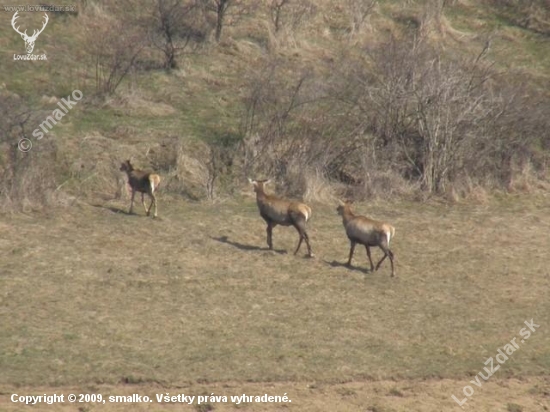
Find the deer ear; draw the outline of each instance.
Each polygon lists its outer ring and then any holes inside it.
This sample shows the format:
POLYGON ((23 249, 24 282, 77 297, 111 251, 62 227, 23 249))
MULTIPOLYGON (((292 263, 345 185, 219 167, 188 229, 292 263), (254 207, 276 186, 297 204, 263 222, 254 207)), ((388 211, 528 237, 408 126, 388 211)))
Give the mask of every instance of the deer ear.
POLYGON ((248 178, 249 183, 254 185, 256 182, 250 178, 248 178))
POLYGON ((271 183, 271 179, 268 179, 264 181, 264 185, 266 185, 270 183, 271 183))
POLYGON ((339 204, 340 206, 344 206, 345 205, 345 201, 344 203, 341 199, 338 199, 339 204))

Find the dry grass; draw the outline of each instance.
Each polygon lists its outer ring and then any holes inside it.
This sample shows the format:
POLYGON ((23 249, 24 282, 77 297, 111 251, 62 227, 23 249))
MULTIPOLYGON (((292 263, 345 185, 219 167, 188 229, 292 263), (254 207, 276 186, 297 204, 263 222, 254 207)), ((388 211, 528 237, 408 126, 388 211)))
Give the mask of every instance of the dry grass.
POLYGON ((146 97, 135 91, 131 91, 118 96, 115 98, 112 97, 107 99, 106 106, 114 112, 120 115, 124 115, 136 117, 162 117, 172 115, 177 111, 170 105, 162 102, 154 102, 146 99, 146 97))
MULTIPOLYGON (((92 393, 110 395, 170 393, 234 395, 287 393, 294 402, 286 405, 211 405, 213 410, 372 411, 439 411, 456 409, 451 394, 461 398, 462 388, 483 368, 485 360, 515 336, 525 320, 533 319, 542 326, 482 388, 477 388, 468 404, 474 411, 541 411, 550 409, 550 319, 548 254, 550 225, 548 195, 526 196, 526 191, 547 193, 527 169, 512 182, 510 190, 521 195, 494 200, 485 189, 470 184, 449 197, 458 204, 386 202, 380 194, 405 196, 414 191, 390 172, 371 177, 365 196, 376 203, 356 204, 356 212, 393 223, 397 229, 394 248, 398 278, 391 279, 387 261, 378 273, 368 273, 365 252, 357 248, 353 270, 344 267, 349 247, 334 205, 327 205, 336 191, 318 174, 303 175, 303 195, 314 209, 309 229, 315 260, 291 255, 298 237, 293 229, 277 227, 274 232, 275 253, 265 249, 265 230, 249 186, 241 200, 227 200, 216 206, 170 199, 167 194, 203 198, 209 150, 200 140, 238 130, 244 79, 263 66, 267 55, 292 61, 295 68, 338 58, 342 46, 378 43, 390 33, 408 30, 426 13, 425 1, 382 1, 360 31, 349 37, 349 14, 325 0, 316 3, 319 11, 294 32, 271 33, 265 16, 227 27, 222 42, 180 59, 179 69, 170 73, 147 71, 134 73, 105 104, 81 103, 32 153, 46 153, 47 143, 59 145, 60 158, 37 158, 49 166, 19 173, 13 196, 27 213, 47 194, 74 206, 36 214, 0 215, 0 411, 25 409, 9 400, 11 394, 92 393), (163 173, 157 220, 126 214, 129 199, 121 199, 124 186, 118 166, 128 156, 135 156, 139 167, 154 167, 163 173), (56 169, 61 160, 68 165, 61 172, 56 169)), ((53 19, 37 46, 48 53, 47 67, 4 59, 0 65, 9 89, 30 100, 42 95, 41 108, 47 108, 78 87, 90 96, 95 88, 94 66, 85 52, 85 21, 112 20, 95 2, 77 18, 53 19)), ((491 32, 497 67, 520 67, 531 76, 547 79, 548 43, 518 28, 503 26, 473 1, 460 0, 444 14, 424 21, 429 35, 456 53, 476 53, 491 32)), ((210 410, 193 406, 149 404, 99 405, 39 405, 36 410, 210 410)), ((6 56, 21 51, 21 40, 10 27, 8 13, 4 13, 0 44, 6 56)))
MULTIPOLYGON (((510 401, 534 411, 550 406, 547 391, 533 389, 547 387, 550 362, 549 304, 547 298, 550 281, 547 256, 550 222, 546 198, 507 198, 482 205, 396 204, 356 205, 357 212, 386 220, 396 226, 395 252, 398 279, 390 279, 388 264, 378 272, 368 273, 365 253, 358 248, 352 271, 343 266, 349 247, 334 207, 315 205, 309 232, 316 259, 306 259, 291 253, 298 236, 292 229, 276 227, 274 234, 275 253, 265 250, 265 227, 252 200, 215 206, 168 201, 159 196, 159 220, 127 215, 125 202, 55 212, 47 217, 20 215, 1 218, 0 315, 3 327, 0 337, 0 410, 19 410, 8 401, 11 393, 65 392, 77 386, 81 391, 113 393, 212 392, 229 394, 287 392, 294 401, 287 409, 301 411, 342 410, 434 411, 454 408, 451 394, 460 395, 462 388, 483 366, 484 361, 517 335, 524 321, 532 318, 542 326, 470 400, 477 410, 503 410, 510 401)), ((89 407, 93 410, 129 410, 143 405, 89 407)), ((245 410, 281 410, 281 406, 254 406, 245 410)), ((216 404, 214 410, 230 410, 230 405, 216 404)))
MULTIPOLYGON (((30 388, 24 387, 0 386, 0 408, 7 412, 22 410, 21 406, 12 403, 8 400, 12 393, 36 395, 58 393, 99 393, 106 397, 118 395, 130 396, 136 393, 154 398, 156 394, 182 394, 194 396, 215 394, 228 396, 235 395, 286 395, 293 401, 287 404, 275 403, 249 403, 237 405, 230 403, 207 403, 214 409, 201 409, 217 411, 289 411, 312 412, 327 411, 342 412, 371 411, 392 412, 408 412, 412 411, 435 412, 461 410, 449 402, 449 392, 457 395, 466 382, 454 380, 443 379, 439 380, 367 381, 329 384, 310 382, 312 381, 256 383, 231 382, 200 384, 183 384, 176 387, 167 387, 157 384, 116 385, 100 384, 74 385, 55 388, 42 386, 30 388)), ((550 383, 548 377, 530 377, 519 379, 492 379, 484 384, 482 389, 477 390, 464 406, 464 410, 470 410, 478 412, 509 412, 508 405, 513 404, 519 405, 525 411, 545 411, 548 407, 548 387, 550 383)), ((177 403, 160 403, 155 402, 148 404, 131 403, 81 404, 80 411, 202 411, 197 404, 189 405, 177 403)), ((39 409, 46 412, 76 410, 73 403, 52 405, 41 404, 39 409)))

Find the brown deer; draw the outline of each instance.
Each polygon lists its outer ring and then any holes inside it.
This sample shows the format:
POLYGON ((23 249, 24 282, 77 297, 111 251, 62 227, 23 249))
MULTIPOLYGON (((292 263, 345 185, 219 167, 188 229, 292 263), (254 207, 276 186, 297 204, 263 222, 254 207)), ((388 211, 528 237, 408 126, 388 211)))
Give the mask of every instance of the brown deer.
POLYGON ((135 193, 140 191, 142 203, 148 217, 154 203, 155 208, 153 217, 157 217, 157 202, 155 194, 155 191, 158 187, 160 183, 160 176, 156 174, 134 169, 134 168, 129 159, 121 164, 120 171, 126 172, 129 184, 132 192, 131 197, 131 204, 129 214, 133 214, 133 208, 135 193), (148 194, 152 200, 148 210, 144 201, 144 194, 148 194))
POLYGON ((312 217, 312 211, 310 207, 303 203, 279 198, 273 195, 266 194, 264 188, 271 180, 253 180, 249 178, 249 182, 253 185, 256 195, 257 203, 261 217, 267 222, 267 243, 271 251, 273 249, 272 236, 272 230, 276 225, 289 226, 293 226, 298 232, 300 237, 298 245, 294 253, 296 255, 300 248, 303 240, 305 240, 307 247, 309 257, 313 257, 308 235, 306 231, 306 222, 312 217))
POLYGON ((371 267, 371 271, 378 270, 382 262, 388 257, 391 263, 392 277, 395 275, 394 266, 394 253, 389 249, 390 240, 395 236, 395 228, 389 224, 373 220, 364 216, 356 215, 352 212, 350 203, 340 201, 340 205, 336 209, 338 213, 343 219, 343 224, 350 242, 350 251, 347 266, 351 266, 352 259, 355 247, 357 243, 365 246, 367 254, 371 267), (370 247, 378 246, 385 253, 374 269, 370 251, 370 247))

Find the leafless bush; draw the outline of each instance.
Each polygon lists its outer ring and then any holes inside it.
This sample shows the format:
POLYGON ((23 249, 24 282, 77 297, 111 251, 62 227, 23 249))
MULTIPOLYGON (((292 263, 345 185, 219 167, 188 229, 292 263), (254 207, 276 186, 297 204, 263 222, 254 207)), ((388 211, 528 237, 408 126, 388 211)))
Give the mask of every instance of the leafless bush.
POLYGON ((57 185, 56 175, 62 164, 54 139, 43 139, 28 152, 24 153, 18 149, 18 141, 23 138, 32 140, 31 131, 32 127, 38 123, 37 113, 29 108, 19 96, 6 90, 0 90, 0 204, 4 210, 40 209, 44 206, 52 203, 57 185))
POLYGON ((120 5, 102 6, 95 4, 88 6, 82 18, 82 22, 86 35, 84 49, 86 64, 94 68, 96 94, 110 94, 114 92, 126 76, 131 72, 135 65, 138 57, 146 45, 146 33, 141 27, 128 17, 133 15, 118 9, 129 5, 125 3, 120 5))
POLYGON ((409 195, 418 190, 427 195, 435 193, 461 197, 469 190, 521 187, 537 187, 536 182, 547 178, 550 140, 550 106, 543 87, 519 83, 520 74, 495 69, 489 55, 491 41, 487 40, 477 55, 465 56, 453 55, 438 47, 428 35, 409 38, 394 38, 366 49, 362 53, 344 50, 333 66, 319 71, 294 67, 290 63, 272 60, 248 76, 248 92, 245 99, 241 130, 245 174, 271 176, 283 185, 289 195, 306 193, 305 176, 313 176, 347 185, 356 197, 381 197, 392 194, 409 195), (526 176, 532 178, 528 186, 526 176))
POLYGON ((215 39, 217 43, 221 40, 222 32, 224 27, 230 25, 235 25, 244 17, 250 15, 257 6, 257 1, 250 2, 243 0, 198 0, 207 15, 214 14, 215 39))
POLYGON ((149 37, 151 45, 162 52, 164 56, 163 68, 172 69, 177 67, 176 57, 188 50, 195 50, 200 44, 206 40, 208 33, 208 27, 204 19, 204 15, 197 0, 157 0, 148 17, 143 22, 149 29, 149 37))
POLYGON ((288 4, 290 0, 269 0, 268 3, 269 14, 274 27, 275 32, 277 32, 281 29, 282 23, 282 17, 283 7, 288 4))
POLYGON ((351 158, 357 155, 354 151, 358 141, 348 134, 347 128, 338 114, 333 112, 322 79, 309 69, 303 69, 297 72, 277 61, 270 61, 250 77, 249 92, 244 102, 245 110, 242 120, 243 149, 245 161, 244 168, 246 174, 258 176, 269 176, 285 184, 287 195, 302 194, 306 189, 300 177, 307 173, 326 178, 340 170, 342 165, 353 161, 351 158))
POLYGON ((351 100, 361 114, 365 128, 376 137, 378 144, 400 157, 391 159, 407 165, 405 174, 419 179, 425 191, 444 191, 449 178, 458 165, 458 156, 472 132, 468 126, 485 118, 488 109, 482 87, 487 78, 486 72, 478 78, 478 73, 465 71, 453 61, 443 61, 439 53, 420 40, 405 44, 395 39, 390 42, 370 51, 366 62, 367 70, 360 69, 352 83, 359 87, 355 89, 358 93, 351 100))
MULTIPOLYGON (((410 40, 395 39, 369 50, 365 58, 346 65, 348 84, 340 90, 341 95, 352 107, 350 119, 366 135, 364 159, 374 159, 361 167, 365 176, 374 168, 391 168, 410 181, 419 183, 423 191, 429 193, 446 193, 460 180, 468 179, 479 182, 497 181, 501 185, 507 185, 514 171, 512 164, 531 162, 536 158, 534 150, 548 135, 550 108, 541 98, 525 98, 527 90, 510 81, 514 76, 495 71, 487 58, 488 42, 478 56, 468 59, 456 60, 431 45, 423 37, 410 40)), ((534 169, 542 168, 542 159, 534 169)))
POLYGON ((363 27, 368 20, 369 17, 373 12, 378 3, 378 0, 346 0, 346 7, 349 20, 350 30, 350 38, 354 37, 358 33, 360 33, 363 27))
POLYGON ((548 165, 550 161, 550 103, 544 90, 525 84, 517 84, 515 79, 520 78, 520 74, 511 73, 503 81, 498 96, 498 111, 494 121, 490 123, 485 131, 490 138, 483 140, 483 145, 478 145, 478 149, 483 161, 472 165, 472 159, 468 159, 467 167, 493 176, 507 189, 512 189, 518 180, 524 181, 531 179, 533 189, 538 184, 534 182, 548 178, 548 165))
POLYGON ((291 32, 296 31, 306 20, 314 15, 316 11, 316 8, 314 4, 306 0, 268 0, 267 7, 268 5, 269 14, 275 33, 280 32, 284 28, 291 32))

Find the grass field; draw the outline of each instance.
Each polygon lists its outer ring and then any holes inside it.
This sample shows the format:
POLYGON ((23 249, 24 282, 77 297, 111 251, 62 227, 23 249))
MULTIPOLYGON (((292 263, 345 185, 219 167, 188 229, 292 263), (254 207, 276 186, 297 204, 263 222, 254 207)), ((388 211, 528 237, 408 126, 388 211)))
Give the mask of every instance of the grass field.
POLYGON ((230 402, 185 406, 181 404, 39 404, 39 410, 206 410, 379 411, 445 411, 459 408, 450 395, 464 399, 463 388, 503 346, 516 337, 527 319, 541 325, 481 388, 473 386, 475 392, 463 408, 478 411, 542 411, 550 409, 550 332, 549 205, 547 197, 505 197, 480 205, 448 205, 437 203, 356 204, 356 211, 394 223, 397 278, 390 278, 389 261, 377 272, 369 273, 365 251, 357 247, 353 270, 344 267, 349 246, 334 205, 313 205, 314 215, 308 228, 316 258, 305 259, 305 245, 297 257, 292 254, 298 238, 294 229, 277 227, 274 231, 275 252, 266 250, 265 228, 252 197, 217 204, 191 203, 160 196, 159 219, 146 218, 140 207, 137 215, 126 215, 128 203, 82 204, 45 215, 13 215, 0 217, 0 320, 0 410, 27 410, 23 405, 10 402, 10 394, 93 393, 112 395, 164 393, 194 395, 288 395, 292 403, 234 405, 230 402))
MULTIPOLYGON (((546 127, 527 124, 516 140, 531 139, 536 147, 518 155, 518 169, 507 184, 483 187, 475 179, 467 180, 469 189, 451 204, 436 200, 414 202, 403 200, 427 195, 407 188, 418 184, 395 162, 372 165, 373 182, 379 182, 381 198, 401 198, 392 202, 357 203, 354 210, 395 225, 396 278, 391 278, 387 260, 378 272, 369 272, 365 250, 357 247, 353 269, 345 266, 350 248, 335 204, 315 203, 309 229, 315 259, 292 254, 299 237, 293 228, 274 228, 275 251, 267 251, 265 225, 258 213, 251 187, 239 184, 249 166, 263 178, 270 173, 260 160, 247 167, 241 155, 218 167, 214 205, 204 200, 215 159, 207 149, 234 150, 221 144, 256 134, 243 131, 253 90, 267 80, 266 69, 276 62, 282 73, 272 89, 285 88, 264 111, 286 108, 286 91, 304 70, 317 80, 315 99, 334 81, 332 71, 345 56, 361 55, 393 36, 424 36, 455 61, 477 61, 485 44, 491 45, 487 63, 507 81, 534 85, 517 93, 547 93, 550 70, 550 46, 545 15, 529 16, 527 28, 514 14, 513 1, 380 0, 358 29, 353 29, 354 12, 367 1, 310 1, 312 14, 289 14, 286 27, 277 34, 266 2, 251 0, 236 3, 262 4, 228 20, 220 43, 207 39, 196 52, 179 54, 177 70, 163 70, 163 54, 148 39, 156 24, 144 23, 141 41, 148 45, 115 92, 102 94, 102 77, 117 73, 119 52, 137 44, 119 28, 132 27, 156 14, 150 1, 113 2, 60 0, 55 4, 78 5, 79 16, 53 14, 34 51, 48 55, 45 61, 24 62, 11 57, 24 51, 24 42, 11 26, 12 11, 0 8, 0 112, 7 114, 0 130, 0 200, 0 412, 28 411, 29 407, 11 400, 12 396, 54 394, 148 395, 154 402, 38 404, 32 408, 42 411, 155 411, 434 412, 460 410, 452 395, 462 401, 465 387, 473 388, 462 410, 500 412, 550 412, 550 206, 546 127), (158 219, 146 218, 139 204, 136 215, 127 214, 129 199, 108 201, 121 186, 120 161, 132 157, 137 167, 152 168, 162 176, 158 219), (86 97, 26 154, 16 151, 17 141, 35 128, 76 88, 86 97), (226 402, 158 403, 155 395, 287 395, 291 403, 226 402), (486 382, 478 373, 514 338, 520 346, 486 382), (540 327, 521 343, 520 330, 531 320, 540 327), (529 169, 528 153, 544 153, 538 168, 529 169), (497 187, 526 192, 520 195, 494 193, 497 187), (26 112, 35 114, 24 126, 26 112)), ((350 110, 346 104, 333 117, 306 112, 295 119, 309 129, 318 117, 338 133, 331 120, 350 110)), ((325 200, 344 186, 323 174, 317 201, 325 200)), ((42 24, 43 14, 28 12, 18 21, 30 31, 42 24)), ((502 123, 503 139, 493 143, 507 149, 507 123, 502 123)), ((295 126, 280 134, 303 132, 295 126)), ((318 192, 308 184, 304 195, 318 192)), ((490 140, 483 126, 479 137, 490 140)))

